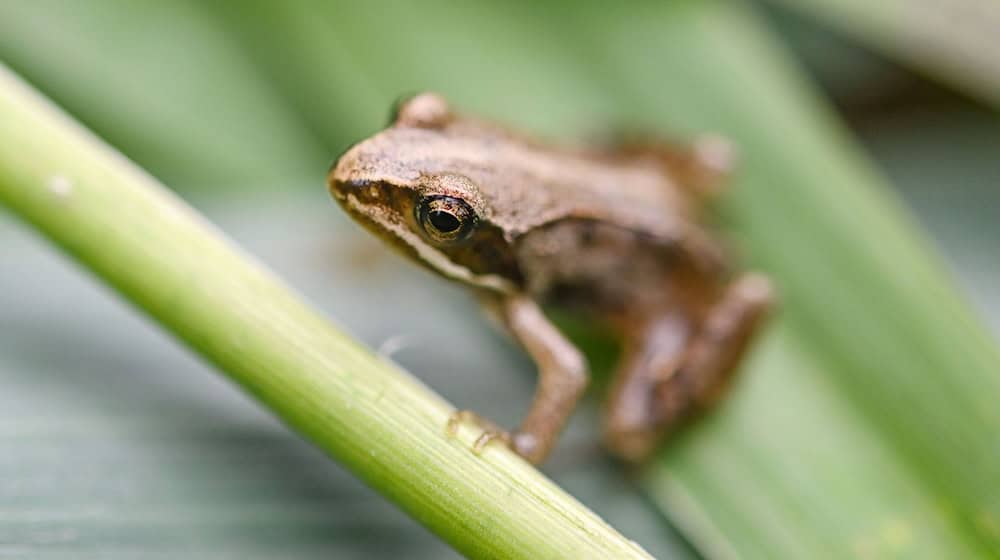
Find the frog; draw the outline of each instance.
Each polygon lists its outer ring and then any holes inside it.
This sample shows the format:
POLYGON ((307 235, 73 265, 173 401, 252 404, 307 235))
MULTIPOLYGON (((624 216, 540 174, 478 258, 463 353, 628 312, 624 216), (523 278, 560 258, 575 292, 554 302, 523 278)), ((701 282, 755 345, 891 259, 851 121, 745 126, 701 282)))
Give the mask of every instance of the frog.
POLYGON ((626 140, 613 144, 553 144, 486 119, 456 112, 442 95, 427 91, 398 102, 387 128, 347 149, 326 176, 329 192, 350 217, 395 249, 439 275, 468 287, 486 309, 530 356, 537 368, 537 386, 528 411, 518 428, 509 432, 468 410, 456 410, 448 420, 445 432, 453 435, 461 424, 470 421, 482 429, 472 448, 479 453, 492 441, 501 441, 530 463, 544 463, 590 382, 584 355, 548 317, 553 308, 601 325, 620 341, 621 353, 611 379, 603 417, 603 441, 611 454, 631 463, 643 462, 666 437, 720 400, 770 314, 775 299, 772 281, 762 273, 737 271, 730 246, 711 228, 711 203, 726 187, 736 159, 732 142, 711 133, 685 143, 626 140))

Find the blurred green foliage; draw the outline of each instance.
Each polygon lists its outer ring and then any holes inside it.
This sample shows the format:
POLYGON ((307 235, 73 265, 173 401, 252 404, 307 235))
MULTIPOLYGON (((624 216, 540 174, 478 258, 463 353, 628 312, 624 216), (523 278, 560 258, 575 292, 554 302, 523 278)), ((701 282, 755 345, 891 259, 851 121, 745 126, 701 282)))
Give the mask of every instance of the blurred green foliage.
POLYGON ((876 3, 859 0, 772 0, 796 10, 808 17, 814 17, 867 44, 907 63, 931 78, 951 85, 996 107, 1000 106, 1000 5, 991 0, 884 0, 876 3))
MULTIPOLYGON (((622 127, 653 129, 684 136, 711 128, 733 135, 746 153, 740 182, 722 209, 749 257, 778 279, 783 292, 783 320, 756 357, 737 393, 722 409, 665 450, 663 460, 643 474, 645 492, 705 557, 995 557, 1000 546, 1000 462, 995 441, 1000 422, 995 401, 1000 389, 995 348, 950 289, 939 267, 853 139, 745 3, 718 1, 637 2, 612 6, 601 2, 501 3, 422 2, 216 1, 133 2, 126 0, 0 2, 0 58, 122 151, 184 194, 219 191, 214 208, 244 208, 249 194, 302 188, 325 203, 321 179, 338 151, 383 125, 391 102, 401 94, 429 88, 443 92, 459 106, 555 137, 574 137, 622 127)), ((974 127, 930 120, 898 137, 887 157, 899 180, 920 184, 948 163, 996 145, 996 120, 986 112, 974 127), (953 131, 954 141, 933 143, 944 128, 953 131)), ((825 76, 858 110, 854 124, 871 133, 871 105, 899 102, 898 72, 878 64, 853 66, 850 53, 818 67, 848 69, 825 76)), ((984 156, 966 168, 951 166, 958 183, 995 183, 1000 175, 984 156)), ((619 475, 604 466, 572 491, 591 496, 619 475)), ((655 533, 655 527, 639 541, 657 552, 685 555, 683 545, 655 533)), ((649 523, 638 494, 623 488, 631 523, 649 523)), ((286 216, 265 227, 276 236, 298 224, 286 216)), ((252 504, 253 489, 241 488, 223 499, 252 504)), ((799 32, 797 44, 814 42, 813 29, 785 23, 799 32)), ((419 372, 455 366, 447 361, 412 364, 419 372)), ((924 184, 923 201, 949 187, 924 184)), ((304 276, 321 285, 326 263, 304 276)), ((239 213, 230 209, 234 229, 247 228, 239 213)), ((126 541, 135 529, 125 524, 114 535, 126 541)), ((476 388, 450 395, 467 404, 476 388)), ((323 537, 306 533, 296 543, 319 543, 323 537)), ((261 476, 260 484, 281 485, 281 481, 261 476)), ((511 399, 526 399, 530 384, 511 399)), ((432 546, 415 537, 411 546, 432 546)))

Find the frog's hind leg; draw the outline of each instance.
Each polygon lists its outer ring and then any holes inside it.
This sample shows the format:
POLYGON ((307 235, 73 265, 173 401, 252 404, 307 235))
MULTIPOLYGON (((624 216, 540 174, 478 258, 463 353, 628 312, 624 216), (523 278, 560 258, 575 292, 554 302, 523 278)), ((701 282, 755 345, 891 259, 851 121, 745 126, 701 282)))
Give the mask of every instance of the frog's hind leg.
POLYGON ((697 338, 693 341, 681 369, 673 376, 656 387, 654 414, 658 422, 666 426, 674 423, 688 414, 711 406, 723 394, 752 340, 760 329, 773 303, 773 293, 770 281, 761 275, 751 274, 739 278, 729 286, 724 297, 712 310, 705 320, 697 338))
POLYGON ((692 327, 686 316, 672 312, 643 323, 638 328, 628 331, 624 340, 622 358, 613 379, 605 415, 605 443, 613 453, 628 461, 636 461, 644 458, 660 438, 660 427, 655 415, 658 405, 655 401, 657 394, 656 388, 678 372, 683 362, 690 343, 692 327))
POLYGON ((769 280, 759 275, 747 275, 738 279, 729 286, 721 299, 698 325, 687 323, 680 316, 669 315, 648 324, 641 335, 632 343, 626 345, 626 352, 614 386, 608 411, 606 437, 607 444, 614 453, 629 461, 639 461, 650 453, 662 437, 691 415, 708 407, 720 397, 771 306, 773 296, 769 280))
POLYGON ((667 147, 661 151, 661 158, 670 174, 684 187, 693 191, 700 199, 711 199, 723 190, 737 163, 737 154, 734 144, 725 137, 710 134, 697 137, 687 146, 679 147, 667 147))
POLYGON ((737 163, 737 152, 733 143, 723 136, 711 134, 696 137, 687 144, 644 141, 635 141, 627 138, 617 144, 610 153, 616 156, 628 159, 638 158, 656 161, 664 168, 667 174, 682 188, 694 194, 696 200, 710 200, 723 190, 737 163))

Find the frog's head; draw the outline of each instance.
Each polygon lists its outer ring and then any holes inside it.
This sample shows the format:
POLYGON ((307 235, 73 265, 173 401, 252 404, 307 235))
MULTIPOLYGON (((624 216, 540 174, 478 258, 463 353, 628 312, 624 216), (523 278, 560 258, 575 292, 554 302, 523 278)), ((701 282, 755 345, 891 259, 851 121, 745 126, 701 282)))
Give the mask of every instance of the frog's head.
POLYGON ((456 169, 460 167, 449 155, 447 147, 450 143, 443 129, 454 117, 444 100, 435 94, 421 94, 399 105, 392 126, 371 138, 352 147, 340 158, 328 175, 330 193, 355 220, 405 254, 443 275, 461 282, 494 291, 510 292, 522 282, 508 240, 500 228, 491 222, 492 211, 475 183, 456 169))

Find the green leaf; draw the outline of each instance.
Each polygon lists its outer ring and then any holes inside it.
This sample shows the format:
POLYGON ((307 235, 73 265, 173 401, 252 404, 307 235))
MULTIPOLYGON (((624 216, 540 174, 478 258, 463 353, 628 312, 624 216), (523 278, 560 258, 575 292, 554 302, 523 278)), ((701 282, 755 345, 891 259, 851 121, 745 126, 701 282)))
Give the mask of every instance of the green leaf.
MULTIPOLYGON (((288 176, 315 175, 317 188, 326 165, 313 164, 318 144, 335 150, 380 126, 392 98, 424 88, 441 90, 465 110, 481 112, 561 138, 623 125, 682 135, 718 130, 735 138, 743 153, 741 171, 721 209, 734 240, 751 262, 777 279, 783 297, 779 319, 748 365, 730 400, 667 446, 641 478, 653 501, 706 557, 995 557, 1000 544, 1000 463, 994 439, 1000 431, 998 354, 994 344, 960 298, 911 218, 822 99, 756 15, 742 3, 719 0, 630 3, 625 7, 596 2, 479 4, 430 0, 417 4, 401 2, 252 4, 239 14, 226 3, 189 11, 215 38, 228 37, 226 52, 241 53, 274 90, 254 98, 265 118, 254 122, 253 130, 289 130, 288 176)), ((530 364, 478 346, 480 355, 436 361, 425 356, 401 360, 458 403, 473 406, 506 423, 513 423, 531 388, 526 377, 516 390, 495 381, 494 368, 530 371, 530 364), (488 394, 508 396, 476 402, 477 384, 488 394), (452 388, 468 376, 466 390, 452 388)), ((350 288, 330 288, 336 317, 367 314, 378 301, 408 302, 407 295, 389 296, 399 282, 377 282, 364 275, 350 288)), ((431 331, 419 321, 434 312, 400 306, 391 316, 351 325, 374 343, 398 332, 431 331)), ((600 510, 611 498, 589 492, 616 479, 611 473, 585 481, 557 464, 555 477, 600 510)), ((457 307, 453 319, 435 315, 434 328, 462 324, 434 346, 473 339, 472 308, 457 307)), ((151 117, 142 133, 183 147, 183 139, 165 123, 151 117)), ((902 167, 938 170, 950 157, 930 152, 902 167)), ((461 295, 429 284, 437 309, 450 308, 461 295)), ((643 531, 638 541, 671 556, 685 552, 643 531)), ((234 157, 228 144, 198 146, 205 159, 234 157)), ((52 77, 51 60, 32 54, 25 69, 52 77)), ((0 42, 0 53, 30 51, 35 37, 22 33, 23 46, 0 42)), ((171 161, 179 176, 200 177, 205 168, 171 161)), ((306 228, 316 237, 364 242, 331 230, 306 228)), ((114 93, 120 81, 86 82, 95 92, 114 93)), ((261 149, 247 143, 237 157, 259 157, 261 149)), ((273 228, 302 228, 307 221, 292 219, 273 228)), ((632 538, 633 522, 610 518, 632 538)), ((351 261, 344 253, 330 258, 340 269, 351 261)), ((146 140, 118 137, 125 150, 146 140)), ((939 130, 929 125, 915 134, 932 138, 939 130)), ((250 214, 246 228, 268 222, 250 214)), ((323 274, 309 281, 322 294, 323 274)), ((380 252, 374 244, 359 249, 365 255, 380 252)), ((99 94, 82 105, 101 107, 99 94)))
POLYGON ((858 40, 935 78, 947 83, 996 107, 1000 107, 1000 6, 992 0, 885 0, 878 2, 865 2, 861 0, 772 0, 828 24, 858 40))
POLYGON ((165 181, 189 188, 243 188, 300 181, 329 164, 329 156, 315 137, 303 132, 290 106, 256 70, 243 50, 205 15, 200 5, 183 0, 160 3, 138 3, 125 0, 96 0, 83 3, 70 0, 13 1, 0 3, 0 59, 30 80, 96 132, 165 181))

